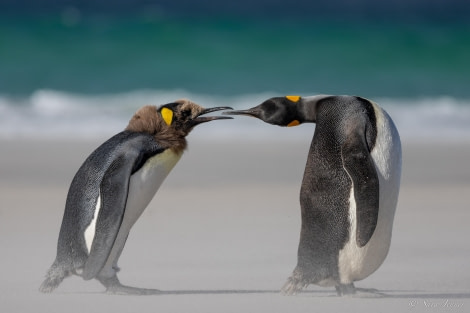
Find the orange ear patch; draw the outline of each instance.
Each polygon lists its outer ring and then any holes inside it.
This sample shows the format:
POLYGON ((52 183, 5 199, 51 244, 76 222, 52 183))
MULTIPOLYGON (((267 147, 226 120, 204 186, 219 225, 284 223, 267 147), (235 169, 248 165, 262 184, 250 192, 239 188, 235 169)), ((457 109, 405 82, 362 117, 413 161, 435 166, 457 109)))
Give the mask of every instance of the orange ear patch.
POLYGON ((287 126, 287 127, 291 127, 299 125, 301 123, 297 120, 294 120, 290 122, 287 126))
POLYGON ((300 96, 290 95, 285 97, 287 98, 287 99, 295 103, 299 101, 301 97, 300 96))

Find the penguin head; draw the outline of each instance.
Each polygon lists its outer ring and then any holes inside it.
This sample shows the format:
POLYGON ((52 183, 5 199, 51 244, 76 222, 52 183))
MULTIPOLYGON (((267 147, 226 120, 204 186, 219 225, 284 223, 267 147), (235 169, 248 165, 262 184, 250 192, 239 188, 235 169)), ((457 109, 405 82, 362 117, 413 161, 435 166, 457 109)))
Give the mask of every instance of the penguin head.
POLYGON ((257 118, 263 121, 274 125, 291 127, 292 126, 296 126, 304 122, 305 120, 299 106, 301 102, 301 96, 287 96, 285 97, 276 97, 268 99, 259 105, 247 110, 237 110, 223 113, 223 114, 236 115, 245 115, 257 118))
POLYGON ((160 107, 152 106, 145 106, 139 109, 134 115, 127 126, 126 130, 137 132, 146 132, 156 136, 164 135, 165 136, 185 137, 197 125, 207 122, 220 119, 231 119, 231 117, 221 116, 201 116, 215 111, 233 109, 229 107, 222 107, 204 108, 195 103, 185 99, 181 99, 174 102, 162 105, 160 107))
POLYGON ((232 107, 222 107, 204 108, 193 102, 183 99, 185 100, 180 100, 160 106, 158 109, 159 114, 167 126, 176 130, 180 131, 186 135, 197 125, 207 122, 220 119, 230 119, 230 117, 222 116, 201 116, 209 113, 222 110, 232 110, 232 107))

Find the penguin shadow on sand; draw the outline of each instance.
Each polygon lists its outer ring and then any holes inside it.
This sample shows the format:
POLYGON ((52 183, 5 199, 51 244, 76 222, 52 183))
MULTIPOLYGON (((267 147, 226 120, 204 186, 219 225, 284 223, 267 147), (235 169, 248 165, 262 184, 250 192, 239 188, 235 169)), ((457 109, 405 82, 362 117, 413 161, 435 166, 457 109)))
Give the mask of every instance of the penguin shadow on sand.
MULTIPOLYGON (((434 292, 423 290, 390 290, 384 289, 373 293, 359 293, 352 295, 345 295, 345 297, 351 297, 363 299, 405 299, 415 301, 425 301, 432 300, 441 303, 449 300, 470 299, 470 292, 461 292, 457 293, 453 292, 448 293, 440 292, 434 292)), ((170 295, 178 296, 191 295, 199 295, 203 296, 208 295, 257 295, 267 294, 284 296, 277 289, 184 289, 180 290, 156 290, 152 293, 147 293, 147 295, 161 296, 170 295)), ((296 294, 296 297, 327 298, 339 298, 334 290, 322 289, 308 290, 303 290, 296 294)), ((62 291, 58 290, 57 294, 95 294, 98 292, 90 291, 62 291)), ((107 292, 108 295, 125 295, 130 293, 111 293, 107 292)))

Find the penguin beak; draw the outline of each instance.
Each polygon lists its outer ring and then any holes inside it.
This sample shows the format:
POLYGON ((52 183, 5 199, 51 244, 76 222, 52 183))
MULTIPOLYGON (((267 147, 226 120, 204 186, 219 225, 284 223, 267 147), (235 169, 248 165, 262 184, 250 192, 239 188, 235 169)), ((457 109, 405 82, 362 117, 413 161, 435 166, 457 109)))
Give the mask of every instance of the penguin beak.
POLYGON ((254 117, 259 119, 261 118, 260 115, 259 110, 256 110, 256 106, 255 108, 253 108, 245 110, 236 110, 227 112, 223 112, 222 114, 227 115, 242 115, 254 117))
POLYGON ((233 110, 233 108, 229 107, 215 107, 211 108, 203 109, 192 121, 192 126, 195 126, 199 124, 215 120, 228 119, 232 119, 232 117, 222 116, 211 116, 201 117, 201 115, 207 114, 213 112, 223 110, 233 110))

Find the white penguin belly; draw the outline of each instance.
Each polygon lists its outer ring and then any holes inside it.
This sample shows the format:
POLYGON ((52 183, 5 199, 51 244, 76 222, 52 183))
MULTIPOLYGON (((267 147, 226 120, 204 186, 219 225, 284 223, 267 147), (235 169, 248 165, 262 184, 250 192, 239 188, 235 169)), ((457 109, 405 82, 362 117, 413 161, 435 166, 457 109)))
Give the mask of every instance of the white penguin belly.
POLYGON ((376 143, 371 155, 374 161, 379 180, 379 210, 377 224, 374 232, 368 243, 362 247, 358 247, 356 239, 357 222, 356 213, 356 202, 354 196, 354 185, 351 189, 350 196, 349 218, 350 224, 350 236, 348 241, 339 254, 339 274, 341 283, 346 284, 350 283, 354 281, 364 279, 378 269, 388 254, 391 240, 393 221, 397 203, 400 182, 401 170, 401 146, 398 133, 389 116, 373 102, 377 120, 377 134, 376 143))
POLYGON ((182 154, 177 154, 169 149, 151 158, 145 163, 141 169, 133 174, 130 178, 128 195, 124 217, 122 222, 121 229, 130 229, 141 215, 169 173, 179 160, 182 154))
MULTIPOLYGON (((112 251, 110 257, 115 251, 117 246, 120 254, 128 234, 131 228, 143 212, 169 173, 179 160, 181 156, 169 149, 151 158, 136 172, 132 175, 129 182, 128 195, 123 219, 112 251)), ((96 230, 96 223, 101 205, 100 197, 98 197, 94 216, 91 222, 85 231, 85 240, 89 253, 96 230)))
POLYGON ((112 276, 118 269, 117 263, 123 249, 131 228, 143 212, 166 177, 179 160, 181 156, 168 149, 165 151, 149 159, 142 168, 131 176, 127 201, 126 208, 122 222, 113 247, 106 263, 100 273, 103 276, 112 276))

